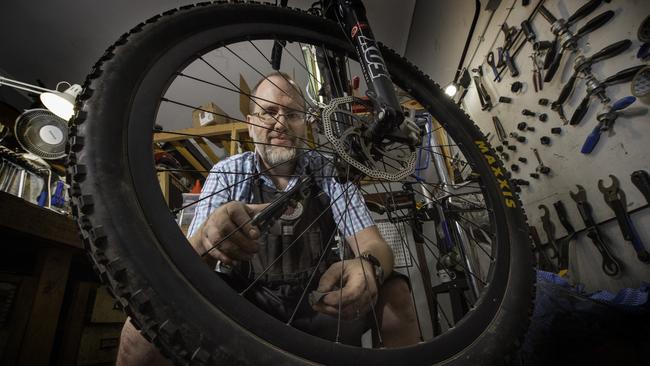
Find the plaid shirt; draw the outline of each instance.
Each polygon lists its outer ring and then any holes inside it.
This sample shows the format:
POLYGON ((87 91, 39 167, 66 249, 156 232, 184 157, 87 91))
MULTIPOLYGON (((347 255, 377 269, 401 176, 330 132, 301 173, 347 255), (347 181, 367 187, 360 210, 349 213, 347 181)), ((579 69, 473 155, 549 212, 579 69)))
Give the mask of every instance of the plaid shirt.
MULTIPOLYGON (((232 201, 239 201, 248 203, 252 201, 252 185, 254 180, 253 175, 257 172, 263 172, 257 154, 250 152, 233 156, 221 161, 214 165, 205 181, 193 219, 188 230, 188 237, 192 236, 210 214, 214 210, 223 204, 232 201)), ((374 224, 363 199, 356 186, 352 183, 340 184, 334 179, 335 171, 333 165, 317 152, 309 151, 300 155, 296 164, 295 174, 291 178, 285 191, 291 189, 296 183, 301 175, 305 173, 305 168, 309 166, 316 182, 332 201, 331 207, 334 219, 340 231, 347 237, 351 236, 355 233, 374 224)), ((263 184, 273 190, 277 190, 270 177, 262 173, 260 177, 263 184)))

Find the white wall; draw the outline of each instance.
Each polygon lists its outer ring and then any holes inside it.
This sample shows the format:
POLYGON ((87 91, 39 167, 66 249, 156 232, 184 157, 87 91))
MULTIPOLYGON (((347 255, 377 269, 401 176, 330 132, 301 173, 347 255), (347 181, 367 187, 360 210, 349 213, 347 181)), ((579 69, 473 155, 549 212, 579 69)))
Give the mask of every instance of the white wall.
MULTIPOLYGON (((536 225, 544 242, 546 238, 541 226, 539 204, 549 206, 558 236, 565 234, 552 207, 553 201, 562 200, 567 208, 570 220, 578 230, 584 227, 573 200, 569 196, 569 190, 575 190, 576 184, 584 185, 594 210, 594 218, 599 222, 613 217, 613 212, 604 202, 602 193, 597 188, 598 178, 609 182, 608 173, 617 176, 627 197, 628 211, 646 204, 645 199, 630 181, 630 174, 637 169, 650 170, 647 147, 650 141, 648 114, 631 118, 620 117, 616 123, 614 137, 604 132, 596 149, 589 155, 580 154, 580 147, 595 125, 597 115, 603 106, 593 98, 588 114, 578 126, 563 126, 555 113, 537 103, 539 98, 556 99, 562 86, 570 76, 573 57, 565 57, 558 73, 550 84, 545 84, 543 92, 535 93, 531 81, 530 44, 526 45, 516 59, 521 75, 513 79, 507 74, 501 83, 492 82, 491 71, 484 61, 488 52, 503 44, 503 35, 498 33, 502 22, 518 26, 530 13, 537 2, 533 0, 528 7, 522 7, 520 1, 504 0, 488 24, 490 12, 482 10, 465 64, 471 69, 482 63, 487 77, 482 79, 494 102, 502 95, 514 98, 513 104, 499 104, 489 112, 482 111, 473 84, 463 103, 465 109, 484 132, 495 134, 491 116, 498 115, 507 132, 516 131, 517 122, 525 121, 536 127, 536 131, 526 133, 529 142, 523 144, 515 143, 519 151, 511 155, 508 165, 521 156, 528 158, 528 164, 518 163, 522 170, 512 176, 532 181, 530 188, 523 188, 521 195, 531 225, 536 225), (527 176, 537 166, 532 147, 538 148, 544 164, 552 168, 552 175, 536 180, 527 176), (520 115, 523 108, 548 114, 549 120, 545 123, 520 115), (525 92, 514 96, 510 91, 510 84, 517 79, 525 84, 525 92), (543 135, 550 136, 553 143, 549 146, 542 146, 538 139, 543 135), (550 135, 550 128, 559 126, 563 128, 562 136, 550 135), (476 56, 471 64, 469 58, 478 45, 476 56), (487 32, 481 41, 480 34, 486 24, 487 32)), ((474 10, 474 1, 465 0, 456 2, 430 1, 418 1, 406 54, 421 68, 430 73, 439 84, 444 85, 453 79, 474 10)), ((580 50, 588 56, 616 41, 627 38, 633 41, 633 46, 623 54, 595 65, 592 72, 600 81, 624 68, 642 63, 634 57, 640 44, 636 37, 637 27, 650 12, 650 2, 627 0, 603 4, 587 18, 578 22, 574 30, 596 15, 608 9, 615 10, 615 17, 605 26, 584 37, 579 43, 580 50)), ((622 287, 637 287, 644 281, 650 281, 650 266, 638 261, 630 243, 624 241, 616 222, 600 227, 610 240, 610 248, 624 266, 624 275, 614 279, 604 275, 600 268, 599 256, 590 241, 581 235, 576 246, 579 269, 574 272, 589 290, 605 289, 616 290, 622 287)), ((547 0, 546 6, 557 18, 566 18, 586 1, 547 0)), ((647 249, 650 250, 650 213, 646 210, 632 216, 647 249)), ((531 24, 539 40, 551 40, 550 24, 539 14, 531 24)), ((584 82, 578 82, 572 96, 564 107, 569 118, 585 93, 584 82)), ((608 87, 607 94, 613 101, 630 94, 629 84, 608 87)), ((636 106, 642 109, 648 107, 637 101, 636 106)))

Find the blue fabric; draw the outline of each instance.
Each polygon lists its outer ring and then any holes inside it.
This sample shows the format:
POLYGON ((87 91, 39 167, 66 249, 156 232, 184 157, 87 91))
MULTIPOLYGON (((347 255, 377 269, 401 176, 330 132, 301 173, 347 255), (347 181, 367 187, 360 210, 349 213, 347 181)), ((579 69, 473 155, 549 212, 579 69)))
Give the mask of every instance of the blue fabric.
POLYGON ((578 294, 580 294, 593 300, 609 303, 614 305, 631 306, 640 306, 647 303, 650 289, 650 283, 643 283, 641 287, 637 289, 627 288, 622 289, 617 293, 615 294, 608 291, 602 290, 589 294, 584 292, 582 286, 573 287, 563 278, 552 272, 541 271, 537 271, 537 277, 538 285, 541 281, 560 286, 571 290, 578 294))
POLYGON ((648 300, 649 285, 645 284, 637 289, 624 289, 615 294, 605 291, 586 293, 580 288, 573 287, 564 279, 553 273, 538 271, 535 307, 525 339, 516 357, 516 364, 528 366, 557 365, 626 365, 650 365, 650 357, 646 354, 650 346, 650 304, 648 300))

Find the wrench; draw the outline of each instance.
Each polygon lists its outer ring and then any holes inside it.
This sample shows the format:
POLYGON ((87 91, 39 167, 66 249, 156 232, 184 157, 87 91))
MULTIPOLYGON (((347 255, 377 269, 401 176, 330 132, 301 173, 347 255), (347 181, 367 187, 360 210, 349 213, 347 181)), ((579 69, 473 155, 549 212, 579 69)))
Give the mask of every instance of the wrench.
POLYGON ((561 200, 552 203, 555 209, 558 216, 560 222, 567 232, 567 236, 563 239, 558 242, 559 246, 560 254, 560 258, 563 259, 560 265, 560 269, 564 269, 568 270, 569 256, 569 247, 571 243, 575 244, 574 240, 576 236, 575 230, 568 219, 568 217, 565 206, 561 200))
POLYGON ((546 206, 542 204, 537 207, 545 212, 544 213, 541 218, 543 228, 547 236, 548 243, 546 244, 551 247, 552 254, 550 258, 558 258, 559 254, 555 240, 555 228, 553 224, 550 220, 550 211, 546 206))
POLYGON ((578 210, 586 228, 586 234, 591 240, 594 245, 601 255, 602 261, 601 267, 606 275, 610 276, 616 276, 620 272, 621 266, 615 258, 610 252, 606 244, 597 227, 592 215, 592 209, 586 198, 586 191, 581 185, 577 185, 578 190, 577 193, 569 192, 572 199, 576 202, 578 210))
POLYGON ((530 232, 530 236, 534 244, 533 251, 539 253, 538 258, 538 265, 541 270, 550 271, 556 273, 558 272, 558 269, 548 256, 540 239, 539 235, 535 226, 529 226, 530 232))
POLYGON ((605 202, 607 203, 614 212, 623 236, 625 240, 631 242, 637 254, 637 258, 644 263, 650 263, 650 255, 645 249, 643 243, 640 238, 627 211, 624 192, 619 189, 619 181, 615 176, 610 174, 609 176, 612 181, 610 186, 605 187, 602 179, 599 179, 598 184, 598 188, 604 195, 605 202))

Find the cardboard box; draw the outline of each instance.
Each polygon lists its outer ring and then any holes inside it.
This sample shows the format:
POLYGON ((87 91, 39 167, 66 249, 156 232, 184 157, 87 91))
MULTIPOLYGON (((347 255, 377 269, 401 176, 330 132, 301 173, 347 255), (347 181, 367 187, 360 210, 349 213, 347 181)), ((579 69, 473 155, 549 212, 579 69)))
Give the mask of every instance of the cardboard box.
POLYGON ((200 127, 225 123, 229 123, 229 119, 226 113, 219 107, 214 103, 210 102, 205 105, 201 106, 200 109, 195 109, 192 113, 193 127, 200 127))

